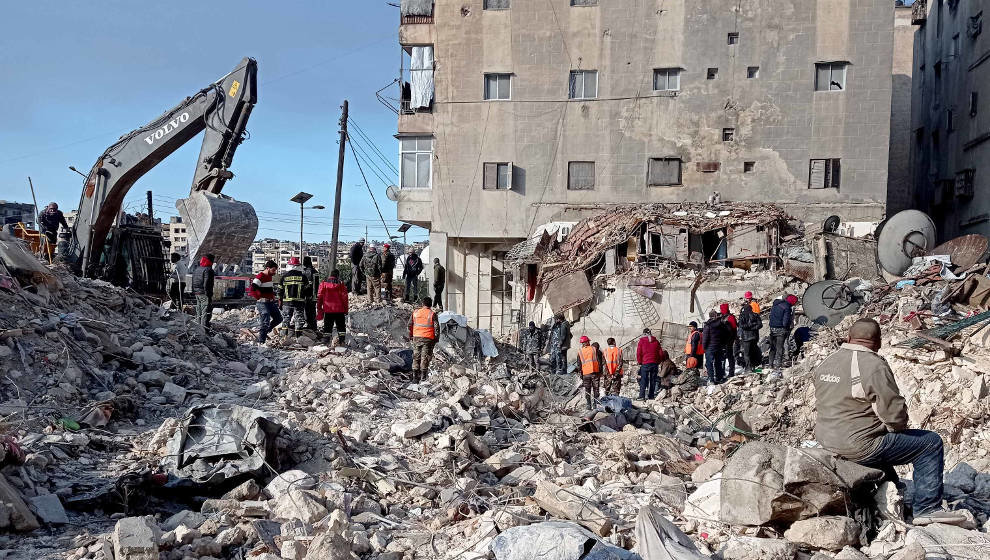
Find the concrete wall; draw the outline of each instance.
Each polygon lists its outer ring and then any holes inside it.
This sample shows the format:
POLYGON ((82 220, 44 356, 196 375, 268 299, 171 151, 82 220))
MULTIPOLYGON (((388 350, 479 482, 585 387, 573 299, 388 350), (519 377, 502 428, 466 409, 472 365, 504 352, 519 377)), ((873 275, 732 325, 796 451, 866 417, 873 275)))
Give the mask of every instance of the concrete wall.
POLYGON ((893 65, 888 177, 887 192, 887 214, 891 215, 915 206, 914 196, 913 175, 910 157, 913 135, 911 127, 911 109, 912 77, 914 65, 914 44, 915 28, 912 24, 912 9, 908 7, 897 7, 894 14, 893 65))
POLYGON ((990 11, 985 0, 959 0, 953 9, 949 2, 930 0, 927 20, 916 28, 914 57, 916 71, 913 78, 912 125, 916 135, 912 144, 912 160, 915 171, 915 190, 920 206, 931 214, 937 225, 940 239, 948 239, 962 234, 979 233, 990 236, 990 197, 986 196, 990 183, 990 28, 990 11), (974 197, 959 197, 953 191, 946 196, 937 192, 939 181, 955 180, 957 173, 967 169, 974 170, 974 197), (966 30, 971 18, 982 11, 986 12, 982 32, 973 36, 966 30), (975 115, 971 115, 970 98, 973 91, 979 96, 975 115), (954 130, 948 130, 948 111, 953 113, 954 130), (940 68, 941 77, 936 77, 936 68, 940 68))

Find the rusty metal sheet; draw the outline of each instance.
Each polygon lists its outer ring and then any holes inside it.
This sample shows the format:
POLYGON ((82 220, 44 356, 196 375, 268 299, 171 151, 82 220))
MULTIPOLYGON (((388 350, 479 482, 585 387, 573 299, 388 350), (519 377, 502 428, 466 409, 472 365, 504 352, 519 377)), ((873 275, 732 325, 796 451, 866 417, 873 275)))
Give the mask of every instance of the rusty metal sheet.
POLYGON ((932 250, 928 255, 949 255, 952 264, 960 269, 967 269, 981 261, 985 258, 990 242, 987 237, 979 234, 971 234, 955 238, 940 245, 932 250))
POLYGON ((551 281, 545 288, 544 293, 551 308, 554 313, 561 313, 578 306, 592 299, 592 291, 591 286, 584 271, 574 271, 551 281))
POLYGON ((766 255, 769 250, 769 243, 766 229, 761 226, 753 225, 734 226, 727 227, 727 250, 726 259, 739 259, 766 255))
POLYGON ((815 267, 814 263, 807 263, 790 259, 783 259, 783 269, 785 274, 795 277, 802 281, 810 284, 816 281, 815 267))

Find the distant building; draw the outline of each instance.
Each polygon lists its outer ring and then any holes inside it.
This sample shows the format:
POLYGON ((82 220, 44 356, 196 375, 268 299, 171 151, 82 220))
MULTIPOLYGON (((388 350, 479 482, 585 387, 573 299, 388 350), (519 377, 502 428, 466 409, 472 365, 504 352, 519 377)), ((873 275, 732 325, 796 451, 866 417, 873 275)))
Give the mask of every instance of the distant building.
POLYGON ((168 223, 163 223, 162 228, 163 238, 172 244, 165 250, 170 253, 178 253, 184 257, 187 256, 188 244, 188 237, 187 228, 180 216, 171 216, 168 223))
POLYGON ((34 227, 35 215, 35 205, 28 203, 22 203, 0 200, 0 225, 12 223, 22 222, 32 228, 34 227))

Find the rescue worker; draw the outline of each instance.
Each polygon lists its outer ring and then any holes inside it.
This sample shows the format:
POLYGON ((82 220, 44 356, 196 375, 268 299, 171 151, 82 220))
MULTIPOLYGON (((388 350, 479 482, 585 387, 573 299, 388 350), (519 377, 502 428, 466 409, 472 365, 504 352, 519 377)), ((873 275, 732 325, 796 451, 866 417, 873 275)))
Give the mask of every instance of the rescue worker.
POLYGON ((194 270, 192 276, 192 292, 195 297, 196 322, 205 328, 209 328, 212 316, 212 306, 215 275, 213 267, 215 256, 212 254, 207 254, 201 258, 199 264, 194 270))
POLYGON ((361 265, 367 285, 367 291, 370 303, 374 303, 381 300, 381 259, 374 246, 369 246, 362 259, 361 265))
POLYGON ((423 265, 422 261, 416 253, 414 249, 410 248, 407 257, 405 261, 402 275, 405 281, 405 290, 404 301, 411 303, 415 301, 418 296, 419 290, 419 276, 423 270, 423 265))
POLYGON ((747 291, 744 295, 744 300, 745 304, 749 306, 752 310, 752 311, 758 315, 761 313, 761 308, 758 302, 754 299, 752 291, 747 291))
POLYGON ((382 272, 381 277, 384 290, 384 300, 391 303, 393 290, 393 276, 396 263, 395 255, 390 252, 390 244, 387 243, 383 245, 383 250, 381 256, 381 266, 382 272))
POLYGON ((899 482, 894 466, 913 464, 913 524, 928 525, 933 523, 962 524, 967 519, 957 512, 949 512, 942 509, 944 454, 942 437, 936 432, 908 428, 909 423, 908 408, 889 365, 877 352, 882 347, 880 325, 872 319, 861 319, 850 327, 847 341, 815 369, 814 376, 817 419, 815 434, 822 446, 847 460, 884 471, 888 480, 899 482))
POLYGON ((338 277, 339 273, 336 269, 331 271, 327 279, 319 285, 316 303, 316 318, 323 321, 323 334, 328 339, 332 338, 333 330, 336 326, 337 334, 337 346, 343 346, 346 342, 346 316, 349 311, 348 290, 347 286, 339 282, 338 277))
POLYGON ((659 379, 658 377, 662 348, 660 341, 653 336, 649 328, 645 328, 637 344, 636 360, 639 365, 639 399, 655 399, 659 379))
MULTIPOLYGON (((362 268, 362 263, 364 252, 365 239, 361 238, 350 248, 349 255, 351 266, 351 290, 355 295, 360 294, 362 283, 364 276, 362 268)), ((334 265, 337 263, 331 263, 334 265)))
POLYGON ((720 306, 720 315, 724 322, 728 339, 725 344, 724 351, 727 360, 726 377, 730 377, 735 374, 736 360, 736 355, 738 344, 738 323, 736 317, 730 312, 729 303, 722 303, 720 306))
POLYGON ((659 367, 659 371, 658 375, 659 379, 659 387, 658 391, 664 389, 670 389, 673 385, 673 380, 680 373, 676 365, 665 350, 661 350, 661 361, 659 367))
POLYGON ((57 203, 52 202, 39 214, 39 223, 41 231, 47 239, 49 244, 53 245, 57 245, 57 238, 60 225, 71 232, 71 229, 67 223, 63 213, 58 208, 57 203))
POLYGON ((182 260, 182 256, 176 252, 170 254, 170 261, 172 264, 172 271, 169 278, 169 296, 174 308, 181 309, 182 302, 181 299, 185 289, 188 270, 186 265, 182 260))
POLYGON ((409 323, 409 331, 413 344, 413 358, 412 371, 413 381, 418 383, 427 379, 435 345, 439 334, 439 323, 437 314, 432 310, 432 299, 428 296, 423 298, 421 307, 412 313, 409 323))
POLYGON ((599 397, 599 388, 598 383, 602 370, 602 364, 599 358, 600 351, 592 345, 590 339, 586 336, 582 336, 580 339, 581 346, 578 352, 577 361, 585 396, 587 409, 592 410, 599 397))
POLYGON ((554 316, 554 321, 551 327, 546 351, 549 354, 551 373, 560 374, 565 374, 567 371, 566 355, 571 343, 572 336, 569 322, 565 319, 563 314, 559 313, 554 316))
POLYGON ((273 279, 279 266, 272 259, 265 263, 264 269, 256 275, 251 284, 251 294, 257 301, 256 307, 259 315, 260 327, 258 341, 264 344, 270 331, 282 323, 283 318, 276 301, 276 296, 273 279))
POLYGON ((703 367, 705 352, 702 333, 698 328, 698 323, 694 321, 689 322, 690 331, 685 346, 684 352, 686 356, 686 369, 699 369, 703 367))
POLYGON ((793 325, 793 307, 798 302, 795 295, 787 295, 774 301, 770 313, 769 325, 770 329, 770 342, 769 367, 779 369, 783 367, 786 360, 786 350, 787 340, 793 325))
POLYGON ((307 256, 303 258, 303 267, 302 272, 307 282, 306 288, 304 289, 305 305, 305 314, 306 328, 310 331, 316 332, 318 327, 317 322, 317 308, 316 304, 317 290, 320 285, 319 273, 313 266, 311 257, 307 256))
POLYGON ((762 356, 758 346, 759 336, 759 331, 763 328, 763 323, 760 317, 754 310, 750 304, 744 303, 741 307, 738 322, 738 334, 742 359, 742 365, 747 372, 751 372, 760 364, 762 356))
POLYGON ((442 266, 439 258, 434 258, 433 263, 433 276, 434 306, 442 312, 443 311, 442 294, 445 287, 445 278, 446 272, 445 267, 442 266))
POLYGON ((616 346, 616 340, 611 337, 607 339, 608 346, 604 352, 605 373, 604 380, 604 393, 607 395, 619 395, 621 391, 621 387, 623 370, 622 350, 616 346))
POLYGON ((531 371, 539 371, 538 357, 543 346, 543 331, 535 325, 535 322, 530 321, 528 327, 520 332, 520 348, 525 356, 527 365, 531 371))
POLYGON ((300 330, 305 323, 305 294, 308 286, 306 278, 303 274, 300 265, 299 257, 291 257, 288 262, 289 268, 282 276, 281 291, 281 296, 285 321, 285 328, 294 336, 298 336, 300 330))
POLYGON ((708 376, 709 384, 716 385, 725 381, 725 349, 729 334, 729 328, 725 320, 713 309, 709 314, 709 320, 705 323, 702 334, 702 341, 705 351, 705 359, 708 376))

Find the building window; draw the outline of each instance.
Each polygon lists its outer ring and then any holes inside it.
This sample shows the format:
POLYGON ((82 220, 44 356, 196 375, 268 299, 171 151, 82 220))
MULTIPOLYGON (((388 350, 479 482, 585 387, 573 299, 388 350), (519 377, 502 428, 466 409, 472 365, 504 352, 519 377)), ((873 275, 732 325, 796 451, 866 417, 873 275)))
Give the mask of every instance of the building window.
POLYGON ((970 99, 969 116, 973 117, 977 116, 978 112, 978 92, 973 91, 975 92, 971 92, 970 99))
POLYGON ((400 141, 400 188, 431 188, 431 170, 433 146, 433 139, 429 137, 402 137, 400 141))
POLYGON ((734 141, 734 136, 735 128, 722 128, 722 141, 727 142, 734 141))
POLYGON ((569 83, 569 90, 568 95, 570 99, 593 99, 597 97, 598 73, 596 70, 578 70, 570 72, 569 83))
POLYGON ((510 8, 510 0, 485 0, 483 8, 485 10, 505 10, 510 8))
POLYGON ((713 80, 717 78, 718 72, 718 68, 708 68, 707 71, 707 79, 709 80, 713 80))
POLYGON ((512 174, 513 164, 505 162, 486 162, 484 165, 483 190, 511 190, 512 186, 512 174))
POLYGON ((680 88, 680 68, 660 68, 654 70, 653 90, 658 91, 678 91, 680 88))
POLYGON ((831 62, 827 63, 816 63, 816 72, 815 91, 844 91, 846 84, 846 68, 849 63, 843 62, 831 62))
POLYGON ((750 173, 754 172, 756 163, 755 161, 745 161, 744 164, 744 170, 743 168, 744 173, 750 173))
POLYGON ((747 69, 747 78, 750 79, 758 78, 759 74, 760 66, 749 66, 747 69))
POLYGON ((485 81, 484 100, 510 100, 511 74, 505 73, 490 73, 485 75, 485 81))
POLYGON ((841 173, 840 159, 810 159, 809 180, 808 189, 823 189, 830 188, 839 189, 841 173))
POLYGON ((568 163, 568 190, 590 190, 594 189, 595 183, 595 163, 588 161, 573 161, 568 163))
POLYGON ((739 40, 739 32, 730 32, 727 36, 727 45, 734 45, 738 44, 739 40))
POLYGON ((598 0, 570 0, 570 6, 596 6, 599 4, 598 0))
POLYGON ((682 184, 681 173, 682 175, 682 162, 681 158, 666 157, 664 158, 652 158, 649 160, 648 175, 648 186, 677 186, 682 184))

